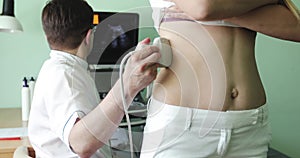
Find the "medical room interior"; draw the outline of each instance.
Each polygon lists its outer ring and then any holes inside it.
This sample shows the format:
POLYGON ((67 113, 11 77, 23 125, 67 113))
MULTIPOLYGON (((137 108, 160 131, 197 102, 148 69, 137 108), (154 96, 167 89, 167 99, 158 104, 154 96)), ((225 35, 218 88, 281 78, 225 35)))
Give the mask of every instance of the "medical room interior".
MULTIPOLYGON (((0 70, 1 74, 0 81, 1 85, 0 100, 0 158, 11 158, 20 147, 25 147, 30 152, 34 152, 28 140, 26 129, 27 122, 22 120, 22 87, 24 76, 29 81, 31 78, 36 79, 40 69, 44 61, 49 58, 49 48, 42 28, 41 17, 41 12, 47 1, 48 0, 15 0, 14 7, 15 16, 19 21, 23 28, 23 32, 8 33, 10 32, 0 32, 0 70)), ((270 112, 269 116, 272 133, 272 139, 269 152, 267 157, 274 158, 285 157, 300 158, 300 152, 300 77, 300 43, 281 40, 277 39, 258 33, 256 40, 255 54, 259 72, 265 89, 270 112)), ((148 0, 87 0, 92 7, 97 16, 102 18, 111 13, 121 13, 122 18, 129 18, 128 22, 120 19, 120 23, 132 24, 136 29, 131 30, 128 36, 132 36, 127 39, 131 44, 135 44, 148 36, 151 40, 159 36, 153 26, 153 22, 151 17, 152 11, 148 0)), ((103 60, 104 64, 98 63, 91 58, 89 62, 90 68, 94 70, 95 80, 100 98, 104 98, 106 94, 109 90, 110 86, 117 76, 111 70, 115 68, 110 62, 119 56, 112 59, 107 59, 103 60)), ((133 142, 138 149, 141 146, 142 134, 145 123, 147 99, 145 100, 146 92, 143 91, 135 98, 132 110, 137 110, 137 114, 131 118, 132 130, 139 134, 134 135, 133 142)), ((120 157, 130 157, 128 152, 122 150, 128 147, 128 142, 126 120, 120 124, 117 130, 122 132, 113 136, 111 145, 114 149, 113 152, 120 157)), ((300 0, 293 0, 297 7, 300 8, 300 0)), ((0 0, 0 8, 3 8, 3 0, 0 0)), ((96 23, 100 22, 104 19, 98 19, 96 23)), ((101 48, 101 45, 94 44, 95 46, 101 48)), ((105 28, 101 28, 105 33, 105 28)))

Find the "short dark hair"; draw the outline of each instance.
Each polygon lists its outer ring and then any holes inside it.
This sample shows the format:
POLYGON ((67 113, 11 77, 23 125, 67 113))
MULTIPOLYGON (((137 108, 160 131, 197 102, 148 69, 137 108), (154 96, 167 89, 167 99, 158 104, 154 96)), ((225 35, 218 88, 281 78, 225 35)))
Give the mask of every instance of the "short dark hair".
POLYGON ((77 49, 85 37, 88 30, 92 28, 93 14, 93 10, 89 4, 84 0, 52 0, 47 3, 42 12, 42 23, 44 31, 47 37, 47 40, 49 44, 51 49, 63 50, 64 49, 77 49))

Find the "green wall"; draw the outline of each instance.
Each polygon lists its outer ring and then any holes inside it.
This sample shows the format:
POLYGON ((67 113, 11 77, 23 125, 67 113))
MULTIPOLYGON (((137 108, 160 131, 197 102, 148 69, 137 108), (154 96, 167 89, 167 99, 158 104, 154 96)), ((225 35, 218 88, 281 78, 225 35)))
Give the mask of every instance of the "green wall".
MULTIPOLYGON (((260 34, 257 39, 256 55, 259 68, 265 88, 266 88, 268 104, 270 105, 270 117, 273 134, 272 148, 273 147, 293 157, 300 157, 300 119, 299 115, 300 109, 300 43, 288 42, 268 37, 260 34)), ((37 76, 40 68, 44 60, 48 58, 49 49, 46 43, 41 26, 40 17, 41 11, 47 0, 15 0, 15 14, 22 24, 24 29, 23 33, 14 34, 0 33, 0 70, 1 74, 0 81, 2 90, 0 93, 0 108, 15 107, 20 107, 21 101, 21 85, 23 77, 37 76)), ((140 12, 141 24, 140 39, 148 36, 153 37, 158 36, 152 27, 151 16, 151 10, 143 7, 149 6, 147 0, 112 0, 108 1, 100 0, 88 0, 94 10, 109 11, 123 11, 140 12)), ((299 0, 296 0, 297 5, 300 6, 299 0)), ((0 8, 2 8, 2 1, 0 1, 0 8)))
MULTIPOLYGON (((43 62, 49 55, 49 49, 44 35, 42 29, 40 17, 43 6, 46 4, 47 0, 28 0, 24 1, 20 0, 15 0, 15 14, 23 26, 24 32, 22 33, 11 34, 5 33, 0 33, 0 69, 1 75, 0 80, 2 84, 3 91, 0 96, 0 108, 11 107, 20 107, 21 102, 20 98, 21 94, 22 81, 23 77, 36 77, 43 62)), ((140 13, 140 22, 142 27, 139 38, 148 37, 148 36, 153 37, 157 36, 156 32, 151 26, 153 25, 151 21, 151 9, 147 7, 149 6, 147 0, 129 0, 123 1, 115 0, 105 1, 89 0, 89 2, 95 11, 127 11, 140 13)), ((0 6, 2 9, 2 0, 0 2, 0 6)))

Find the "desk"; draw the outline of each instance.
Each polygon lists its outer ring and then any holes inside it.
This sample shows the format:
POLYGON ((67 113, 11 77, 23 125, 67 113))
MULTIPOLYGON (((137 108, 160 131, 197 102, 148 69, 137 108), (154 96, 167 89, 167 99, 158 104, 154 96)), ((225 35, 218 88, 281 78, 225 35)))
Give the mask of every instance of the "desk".
MULTIPOLYGON (((21 109, 19 108, 1 108, 0 111, 0 128, 12 128, 21 127, 27 122, 23 122, 21 119, 21 109)), ((26 146, 31 147, 28 137, 26 137, 19 140, 0 140, 0 157, 3 158, 12 158, 13 156, 13 154, 16 148, 22 145, 26 146)))

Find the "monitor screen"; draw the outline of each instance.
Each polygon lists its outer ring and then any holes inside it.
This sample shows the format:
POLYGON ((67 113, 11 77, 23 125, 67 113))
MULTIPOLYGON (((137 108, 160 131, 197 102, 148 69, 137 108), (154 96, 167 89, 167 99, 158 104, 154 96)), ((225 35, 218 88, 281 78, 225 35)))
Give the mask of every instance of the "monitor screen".
POLYGON ((94 34, 94 39, 93 48, 87 60, 89 64, 104 65, 118 65, 122 57, 126 54, 134 49, 138 42, 139 20, 139 16, 137 13, 109 12, 94 12, 94 19, 93 24, 97 26, 96 30, 94 34))

